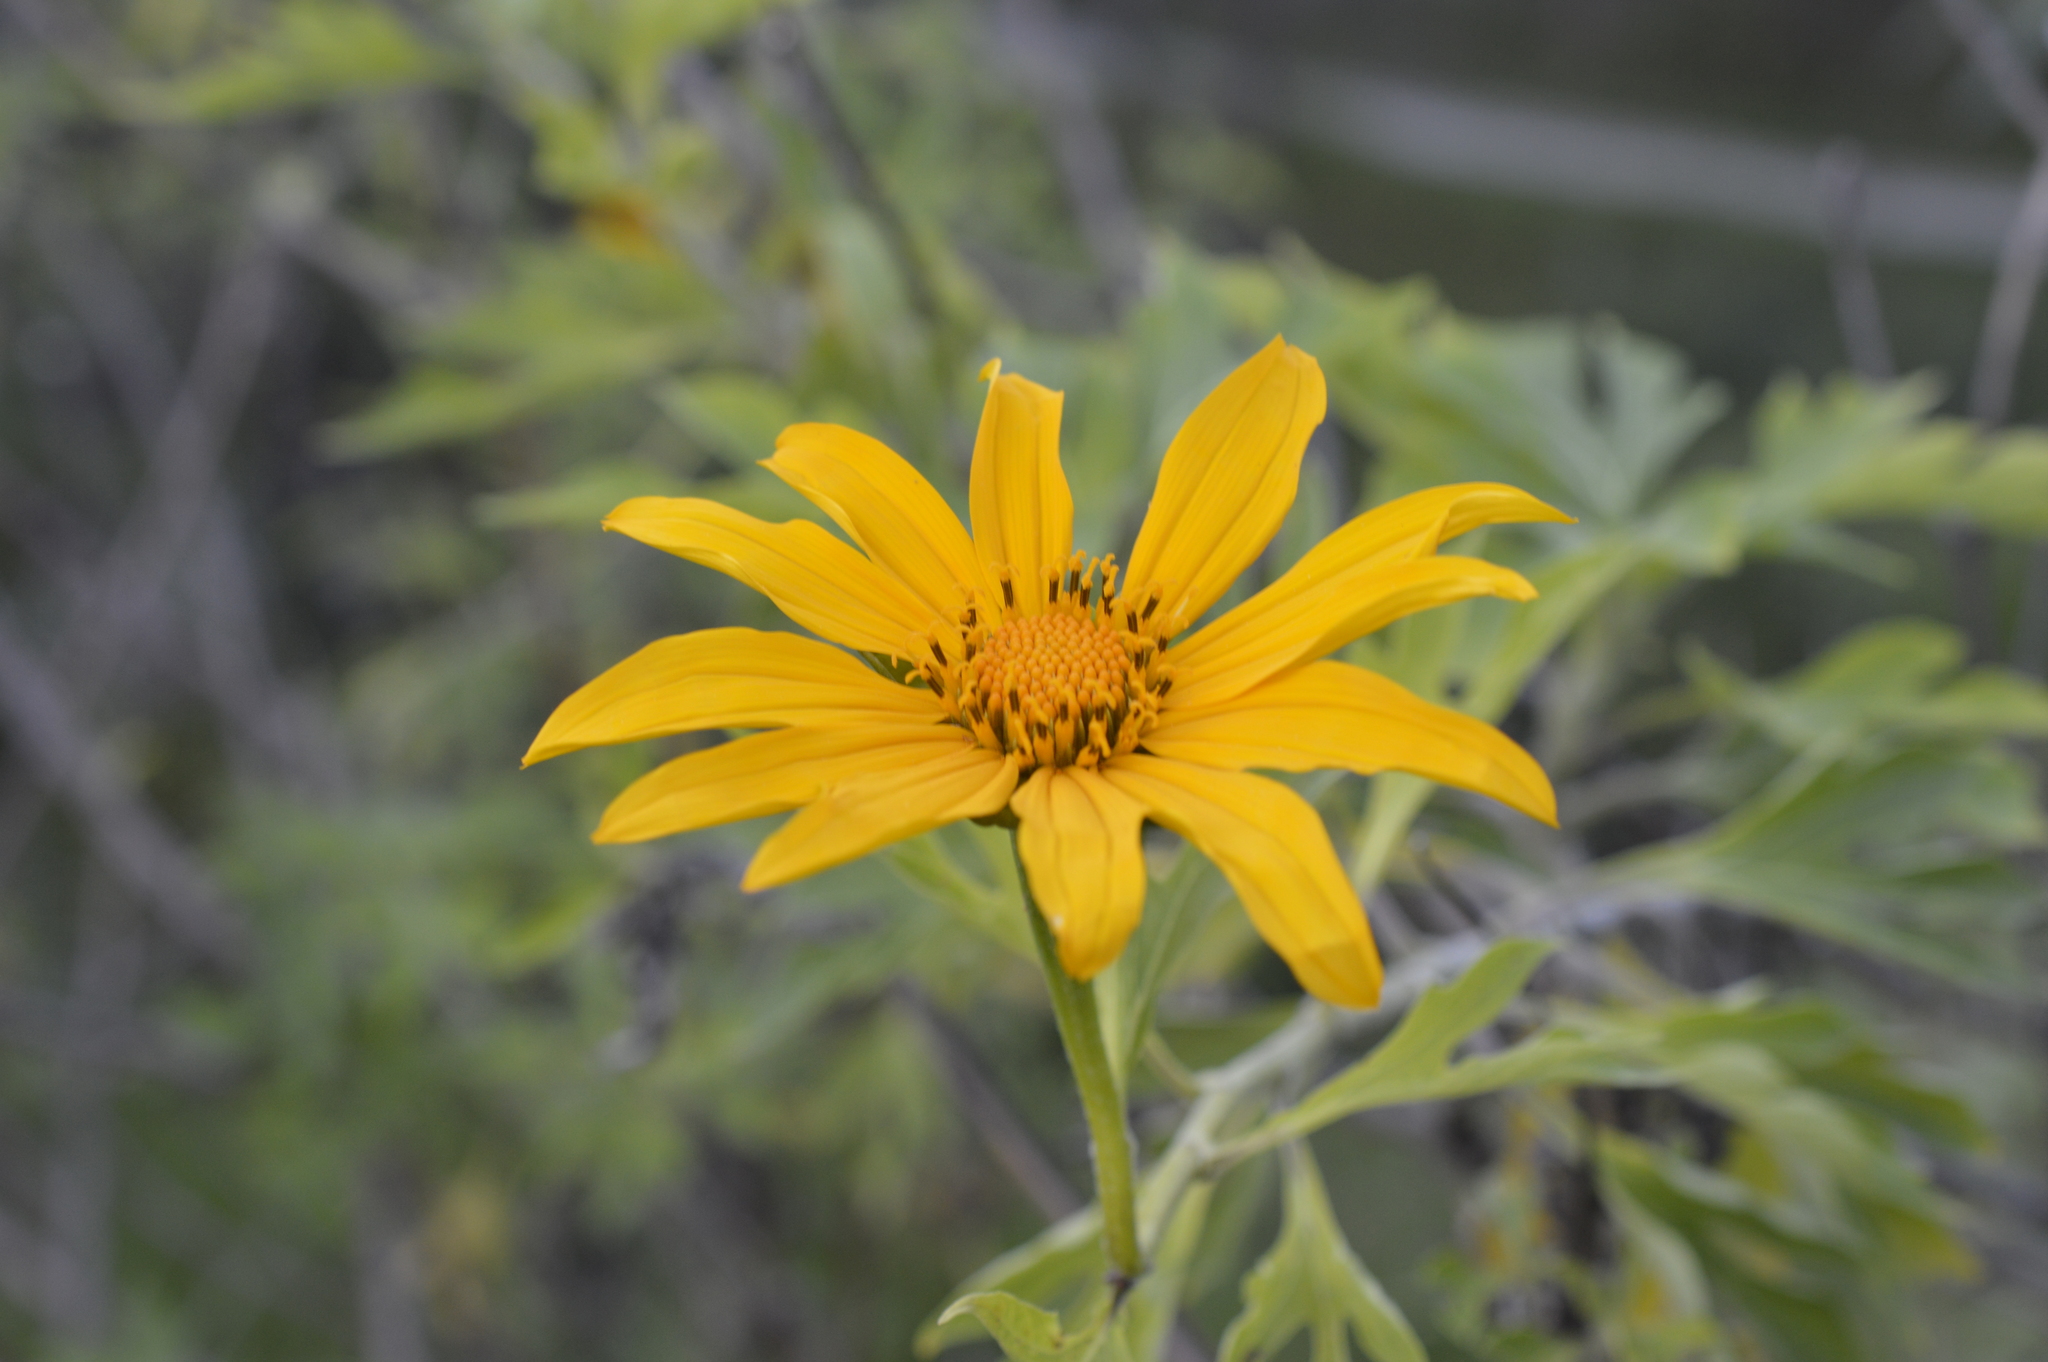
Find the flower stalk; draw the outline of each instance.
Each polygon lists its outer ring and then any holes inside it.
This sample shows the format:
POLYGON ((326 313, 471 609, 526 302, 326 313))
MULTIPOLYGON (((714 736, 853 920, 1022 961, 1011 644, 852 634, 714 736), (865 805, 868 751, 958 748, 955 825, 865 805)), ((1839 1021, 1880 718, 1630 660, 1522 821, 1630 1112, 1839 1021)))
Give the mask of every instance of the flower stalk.
POLYGON ((1114 1293, 1119 1299, 1145 1270, 1137 1228, 1135 1158, 1124 1100, 1109 1059, 1093 986, 1072 978, 1061 963, 1056 939, 1035 899, 1020 855, 1017 860, 1019 883, 1043 972, 1047 981, 1058 1031, 1080 1095, 1090 1135, 1092 1163, 1097 1199, 1102 1211, 1104 1240, 1114 1293))

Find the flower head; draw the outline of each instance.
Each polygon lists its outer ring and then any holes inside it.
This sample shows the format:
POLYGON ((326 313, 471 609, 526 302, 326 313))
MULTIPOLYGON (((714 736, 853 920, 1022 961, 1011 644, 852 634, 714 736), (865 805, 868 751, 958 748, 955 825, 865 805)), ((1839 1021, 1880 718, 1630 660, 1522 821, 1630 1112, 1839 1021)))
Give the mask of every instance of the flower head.
POLYGON ((709 728, 761 730, 670 761, 628 787, 604 814, 597 841, 631 842, 782 811, 799 810, 759 848, 743 882, 751 891, 783 884, 957 819, 1014 814, 1021 860, 1071 976, 1086 980, 1114 961, 1140 918, 1146 883, 1140 831, 1149 819, 1189 839, 1221 868, 1260 931, 1314 996, 1353 1007, 1377 1001, 1382 969, 1364 913, 1315 810, 1290 788, 1248 769, 1402 771, 1488 795, 1550 823, 1555 795, 1533 758, 1495 729, 1327 654, 1416 610, 1480 595, 1529 600, 1534 588, 1507 568, 1436 552, 1443 541, 1484 524, 1569 518, 1512 487, 1475 482, 1414 493, 1361 515, 1324 540, 1270 586, 1188 633, 1268 544, 1293 501, 1305 443, 1326 412, 1324 379, 1312 358, 1276 338, 1208 395, 1173 440, 1127 566, 1072 551, 1073 501, 1057 454, 1062 395, 991 366, 969 482, 971 534, 927 480, 881 443, 838 425, 793 425, 764 465, 820 507, 853 543, 805 520, 771 525, 705 499, 645 497, 618 506, 605 526, 748 582, 822 640, 736 627, 658 640, 576 692, 553 713, 525 758, 529 763, 581 748, 709 728), (887 676, 847 650, 894 660, 887 676))

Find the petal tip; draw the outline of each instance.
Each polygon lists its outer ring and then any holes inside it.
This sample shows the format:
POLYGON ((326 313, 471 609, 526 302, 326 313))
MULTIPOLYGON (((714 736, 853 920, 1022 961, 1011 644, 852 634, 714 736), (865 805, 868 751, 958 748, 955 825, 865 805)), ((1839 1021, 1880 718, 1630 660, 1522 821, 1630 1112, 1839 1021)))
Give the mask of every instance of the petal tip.
POLYGON ((1369 1010, 1378 1006, 1382 995, 1384 971, 1367 929, 1365 944, 1343 948, 1314 950, 1304 959, 1289 959, 1298 980, 1307 992, 1325 1003, 1356 1010, 1369 1010))
POLYGON ((642 837, 637 837, 621 830, 620 822, 612 817, 609 809, 589 838, 594 845, 623 845, 648 839, 642 837))
POLYGON ((978 375, 978 380, 985 383, 991 381, 1001 374, 1002 362, 999 357, 992 357, 981 368, 978 375))
POLYGON ((1326 1003, 1353 1010, 1368 1011, 1378 1007, 1381 997, 1381 983, 1375 979, 1369 986, 1347 987, 1341 990, 1325 987, 1309 990, 1313 996, 1326 1003))
POLYGON ((1101 952, 1095 949, 1083 950, 1078 944, 1070 949, 1066 941, 1061 939, 1059 946, 1059 958, 1062 969, 1076 982, 1088 983, 1113 962, 1115 957, 1100 958, 1101 952))
POLYGON ((643 502, 654 499, 647 497, 635 497, 619 503, 600 520, 600 527, 605 531, 610 532, 627 533, 621 527, 634 516, 636 510, 643 502))

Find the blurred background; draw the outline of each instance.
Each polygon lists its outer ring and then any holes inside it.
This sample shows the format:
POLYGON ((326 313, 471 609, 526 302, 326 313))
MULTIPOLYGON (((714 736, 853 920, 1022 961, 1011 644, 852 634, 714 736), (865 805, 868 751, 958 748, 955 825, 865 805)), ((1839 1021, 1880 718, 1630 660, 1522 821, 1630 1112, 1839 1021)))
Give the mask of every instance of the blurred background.
MULTIPOLYGON (((905 1357, 954 1282, 1079 1204, 1086 1146, 999 846, 962 829, 756 900, 735 887, 760 824, 605 850, 586 841, 608 796, 689 741, 581 755, 522 773, 517 758, 556 700, 646 640, 715 623, 778 624, 751 592, 596 528, 626 496, 696 492, 778 520, 814 512, 753 466, 789 421, 838 420, 883 437, 958 497, 988 357, 1068 393, 1065 446, 1084 545, 1125 550, 1167 438, 1211 383, 1279 329, 1324 361, 1334 404, 1264 578, 1361 506, 1424 483, 1495 476, 1572 510, 1577 530, 1487 540, 1559 603, 1526 629, 1485 605, 1462 634, 1405 626, 1356 656, 1510 727, 1559 779, 1565 828, 1553 836, 1452 799, 1406 809, 1386 778, 1313 784, 1390 952, 1505 927, 1499 904, 1541 902, 1591 964, 1545 986, 1562 1003, 1647 1008, 1744 987, 1782 1007, 1772 1061, 1848 1112, 1927 1197, 1877 1203, 1697 1102, 1591 1092, 1410 1108, 1317 1139, 1338 1218, 1439 1358, 2028 1359, 2048 1355, 2048 1049, 2038 762, 2048 727, 2048 374, 2033 308, 2048 250, 2048 6, 1987 0, 1263 0, 862 0, 0 0, 0 1356, 42 1359, 856 1359, 905 1357), (1576 1122, 1679 1161, 1633 1184, 1557 1131, 1576 1122), (1698 1298, 1642 1285, 1654 1254, 1687 1261, 1698 1298)), ((1161 1036, 1190 1064, 1217 1063, 1288 1015, 1294 985, 1230 911, 1194 931, 1160 1007, 1161 1036)), ((1210 1357, 1278 1217, 1270 1168, 1223 1184, 1167 1355, 1210 1357)), ((1180 1108, 1168 1083, 1139 1088, 1140 1138, 1163 1140, 1180 1108)))

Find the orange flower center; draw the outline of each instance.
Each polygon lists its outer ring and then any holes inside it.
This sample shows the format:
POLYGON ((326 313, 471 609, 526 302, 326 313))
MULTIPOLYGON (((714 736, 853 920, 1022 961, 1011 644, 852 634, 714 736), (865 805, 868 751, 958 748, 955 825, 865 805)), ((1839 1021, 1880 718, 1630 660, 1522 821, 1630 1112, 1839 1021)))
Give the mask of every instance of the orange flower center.
POLYGON ((1063 571, 1048 570, 1045 581, 1027 597, 1010 568, 997 568, 1003 599, 999 607, 972 600, 956 622, 933 629, 924 642, 920 670, 930 688, 945 702, 949 718, 974 733, 985 747, 1016 756, 1023 772, 1042 765, 1094 767, 1116 754, 1134 751, 1155 720, 1173 679, 1162 659, 1165 620, 1155 617, 1162 590, 1154 586, 1139 604, 1115 598, 1115 560, 1090 560, 1076 554, 1063 571), (1026 607, 1040 600, 1044 609, 1032 614, 1026 607))

